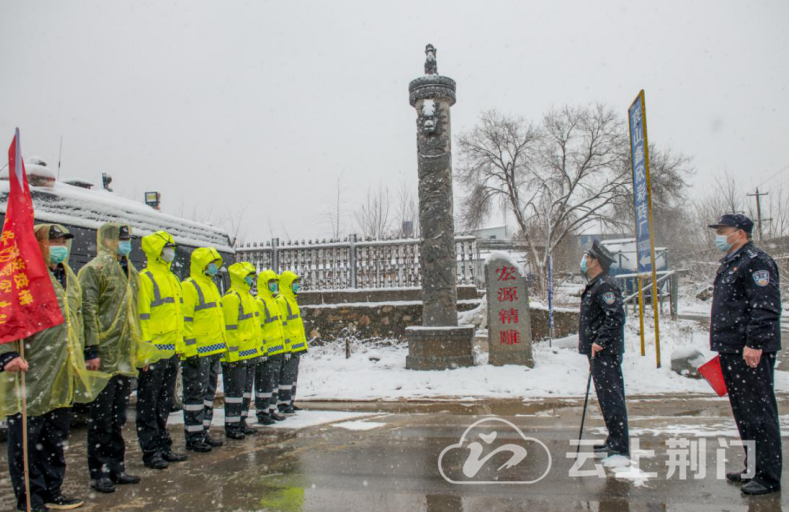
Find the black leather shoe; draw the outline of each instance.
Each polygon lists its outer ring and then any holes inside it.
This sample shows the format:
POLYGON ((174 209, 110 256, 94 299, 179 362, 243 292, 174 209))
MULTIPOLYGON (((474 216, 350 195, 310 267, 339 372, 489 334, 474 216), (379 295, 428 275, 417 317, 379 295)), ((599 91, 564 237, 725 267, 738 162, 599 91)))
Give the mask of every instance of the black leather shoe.
POLYGON ((283 421, 287 418, 286 417, 281 415, 276 412, 274 412, 270 414, 270 417, 276 421, 283 421))
POLYGON ((68 510, 75 509, 82 506, 84 504, 83 500, 75 498, 71 498, 64 496, 62 494, 52 499, 46 500, 45 507, 49 509, 56 510, 68 510))
POLYGON ((182 462, 188 460, 188 455, 176 453, 171 450, 167 450, 162 454, 162 458, 166 461, 171 463, 182 462))
POLYGON ((205 443, 209 445, 214 448, 223 446, 223 441, 218 439, 216 439, 206 434, 205 439, 205 443))
POLYGON ((752 480, 749 478, 745 478, 742 472, 734 472, 732 473, 727 473, 726 478, 729 482, 737 484, 742 484, 750 482, 752 480))
POLYGON ((239 431, 226 431, 226 437, 235 440, 241 440, 245 439, 245 435, 243 432, 239 431))
POLYGON ((116 487, 113 481, 108 477, 103 477, 96 480, 91 481, 91 487, 98 492, 103 493, 112 493, 116 491, 116 487))
MULTIPOLYGON (((49 508, 43 505, 42 505, 38 507, 32 505, 31 511, 34 512, 46 512, 50 510, 49 508)), ((27 510, 26 504, 21 506, 16 509, 19 511, 26 512, 27 510)))
POLYGON ((271 425, 277 422, 269 415, 260 415, 262 416, 258 416, 258 424, 263 425, 271 425))
POLYGON ((754 480, 752 480, 741 487, 741 491, 743 494, 750 495, 763 495, 781 491, 780 488, 769 488, 765 486, 754 480))
POLYGON ((257 434, 257 430, 247 425, 243 425, 242 427, 242 431, 245 435, 250 436, 256 435, 257 434))
POLYGON ((144 461, 144 465, 149 468, 153 469, 162 470, 168 468, 169 466, 168 462, 159 454, 155 454, 150 460, 144 461))
POLYGON ((200 453, 206 453, 212 451, 212 446, 207 443, 203 441, 199 441, 195 442, 186 444, 186 449, 200 453))
POLYGON ((295 414, 296 411, 294 410, 292 406, 288 406, 286 407, 279 408, 279 410, 280 414, 289 415, 295 414))
POLYGON ((111 478, 114 483, 120 485, 126 485, 139 484, 141 480, 140 476, 131 475, 125 472, 122 472, 111 475, 111 478))

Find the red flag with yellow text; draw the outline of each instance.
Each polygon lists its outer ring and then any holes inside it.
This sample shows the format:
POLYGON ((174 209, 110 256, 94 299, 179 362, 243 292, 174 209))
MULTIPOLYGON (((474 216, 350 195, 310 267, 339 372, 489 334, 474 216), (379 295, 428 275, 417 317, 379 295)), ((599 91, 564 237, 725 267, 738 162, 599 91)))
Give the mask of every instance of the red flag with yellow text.
POLYGON ((37 240, 34 233, 34 211, 21 152, 20 133, 16 128, 15 137, 9 149, 9 179, 10 187, 4 224, 0 241, 0 344, 25 338, 43 330, 63 323, 63 317, 37 240))

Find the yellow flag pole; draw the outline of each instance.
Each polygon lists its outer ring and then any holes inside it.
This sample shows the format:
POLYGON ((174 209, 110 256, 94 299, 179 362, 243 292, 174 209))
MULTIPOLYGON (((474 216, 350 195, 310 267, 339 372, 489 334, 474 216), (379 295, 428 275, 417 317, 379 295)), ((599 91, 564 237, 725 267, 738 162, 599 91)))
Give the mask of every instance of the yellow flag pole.
POLYGON ((652 287, 652 307, 654 315, 655 338, 656 354, 656 364, 657 368, 661 368, 660 330, 659 332, 659 311, 656 268, 657 263, 655 249, 655 239, 653 225, 653 215, 650 172, 649 157, 649 151, 647 131, 647 121, 644 89, 640 93, 642 105, 643 131, 643 139, 645 159, 648 209, 648 219, 650 231, 650 248, 652 287))
MULTIPOLYGON (((30 489, 29 470, 28 430, 27 427, 27 410, 26 387, 25 372, 20 370, 20 378, 22 405, 21 409, 22 421, 22 443, 23 453, 24 475, 24 480, 27 512, 32 512, 30 489)), ((20 358, 24 360, 24 340, 19 340, 19 350, 20 358)))

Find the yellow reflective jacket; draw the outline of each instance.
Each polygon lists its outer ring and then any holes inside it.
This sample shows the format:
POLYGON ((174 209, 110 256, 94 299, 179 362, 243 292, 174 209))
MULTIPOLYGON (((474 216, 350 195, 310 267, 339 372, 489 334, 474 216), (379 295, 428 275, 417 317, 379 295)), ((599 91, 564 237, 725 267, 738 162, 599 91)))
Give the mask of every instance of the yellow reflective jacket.
MULTIPOLYGON (((183 353, 184 324, 182 310, 182 299, 180 282, 170 269, 171 265, 160 257, 166 244, 175 244, 174 240, 170 234, 165 231, 159 231, 142 238, 142 248, 147 257, 147 267, 140 272, 139 315, 143 341, 151 343, 160 352, 145 363, 150 364, 160 359, 170 358, 176 353, 183 353)), ((138 367, 142 366, 138 361, 138 367)))
POLYGON ((228 351, 223 360, 230 363, 261 356, 261 334, 259 318, 260 314, 254 297, 250 293, 250 286, 245 282, 245 277, 256 274, 255 268, 250 262, 239 262, 228 267, 231 283, 231 289, 222 297, 223 311, 227 333, 228 351))
MULTIPOLYGON (((58 408, 69 407, 75 402, 86 403, 93 401, 104 388, 111 377, 108 373, 89 371, 85 368, 84 353, 85 348, 82 312, 82 292, 78 279, 65 260, 61 271, 65 273, 66 289, 62 285, 50 269, 49 275, 64 319, 62 324, 44 330, 24 339, 24 356, 29 365, 26 378, 27 411, 30 416, 40 416, 58 408)), ((2 372, 0 376, 0 418, 21 413, 20 372, 2 372)), ((50 224, 35 226, 36 239, 48 241, 50 224)), ((0 345, 0 354, 11 352, 20 352, 20 340, 0 345)), ((42 253, 48 269, 50 264, 48 248, 45 241, 42 253)), ((61 231, 68 233, 68 229, 58 225, 61 231)))
POLYGON ((292 289, 293 282, 300 278, 294 272, 286 271, 280 275, 280 306, 283 317, 283 326, 286 342, 289 346, 291 352, 296 353, 308 350, 308 346, 303 322, 295 294, 292 289))
POLYGON ((218 266, 222 265, 222 258, 214 247, 208 248, 199 248, 193 251, 191 256, 190 277, 182 282, 184 326, 184 356, 189 357, 196 356, 203 357, 226 352, 227 348, 227 342, 224 317, 220 292, 212 278, 205 273, 206 267, 215 260, 219 260, 218 266))
POLYGON ((280 279, 274 271, 267 269, 261 272, 258 276, 257 287, 258 292, 256 301, 260 312, 260 322, 262 333, 263 349, 263 353, 269 356, 280 354, 286 351, 285 341, 279 305, 274 295, 268 288, 268 281, 280 279))
POLYGON ((110 374, 137 377, 137 360, 146 358, 153 348, 143 344, 141 340, 138 309, 139 275, 129 258, 125 258, 126 272, 118 259, 117 251, 120 228, 125 226, 131 234, 131 227, 123 224, 108 223, 101 226, 97 231, 97 255, 81 269, 78 275, 83 294, 82 309, 84 320, 84 332, 86 346, 97 346, 100 359, 100 371, 110 374))

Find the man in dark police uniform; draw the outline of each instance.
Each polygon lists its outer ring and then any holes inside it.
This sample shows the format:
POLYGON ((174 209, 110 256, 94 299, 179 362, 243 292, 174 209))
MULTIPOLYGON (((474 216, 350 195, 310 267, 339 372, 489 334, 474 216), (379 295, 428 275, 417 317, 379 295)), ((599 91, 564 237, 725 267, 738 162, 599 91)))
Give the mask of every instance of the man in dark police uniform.
POLYGON ((782 466, 781 437, 774 388, 774 369, 777 351, 781 349, 780 332, 781 299, 778 270, 772 258, 753 244, 751 238, 753 223, 748 217, 740 214, 722 215, 718 223, 708 226, 716 231, 715 247, 726 253, 715 276, 710 332, 711 350, 719 352, 723 377, 726 384, 733 414, 742 440, 756 442, 753 451, 746 449, 746 470, 726 474, 729 481, 744 484, 741 489, 745 495, 759 495, 779 491, 782 466), (753 478, 747 473, 748 462, 756 469, 753 478))
POLYGON ((595 240, 590 250, 585 254, 581 264, 582 273, 587 277, 588 283, 582 295, 579 335, 579 352, 589 357, 594 384, 600 407, 608 432, 608 437, 605 443, 594 447, 596 452, 605 452, 608 456, 615 455, 629 456, 629 435, 624 383, 621 367, 624 350, 624 331, 625 315, 621 291, 608 273, 610 267, 614 261, 614 257, 599 241, 595 240))

